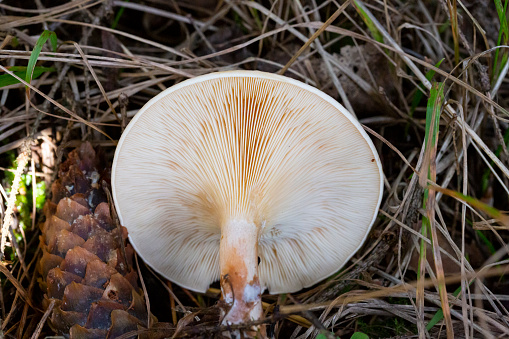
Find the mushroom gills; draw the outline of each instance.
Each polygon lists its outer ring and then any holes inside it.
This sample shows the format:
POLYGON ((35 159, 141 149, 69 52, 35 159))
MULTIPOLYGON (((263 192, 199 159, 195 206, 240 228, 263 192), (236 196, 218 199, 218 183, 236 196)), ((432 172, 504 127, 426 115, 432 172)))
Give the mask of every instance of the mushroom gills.
POLYGON ((234 71, 203 75, 177 84, 161 93, 144 106, 127 127, 117 147, 112 172, 113 195, 121 223, 128 228, 133 246, 141 257, 160 274, 183 287, 203 294, 212 282, 220 278, 223 297, 224 325, 248 323, 250 328, 239 335, 249 337, 264 329, 252 325, 262 317, 261 292, 266 288, 271 294, 292 293, 326 278, 339 270, 363 244, 377 215, 382 196, 383 175, 376 149, 358 121, 335 100, 317 89, 290 78, 256 71, 234 71))

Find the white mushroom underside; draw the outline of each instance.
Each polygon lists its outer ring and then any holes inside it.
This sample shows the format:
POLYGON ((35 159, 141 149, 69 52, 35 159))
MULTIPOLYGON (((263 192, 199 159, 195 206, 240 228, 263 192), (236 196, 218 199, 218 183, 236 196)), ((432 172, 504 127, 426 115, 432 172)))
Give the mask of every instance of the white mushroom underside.
POLYGON ((221 227, 229 218, 244 219, 260 226, 259 259, 259 281, 273 293, 292 292, 311 285, 339 270, 360 246, 368 232, 379 205, 381 185, 381 173, 371 144, 366 141, 364 132, 327 99, 302 84, 257 72, 257 76, 223 76, 171 89, 146 105, 126 131, 119 146, 113 171, 114 198, 123 224, 128 228, 133 245, 145 261, 164 276, 182 286, 195 291, 204 292, 212 282, 219 279, 219 246, 221 227))

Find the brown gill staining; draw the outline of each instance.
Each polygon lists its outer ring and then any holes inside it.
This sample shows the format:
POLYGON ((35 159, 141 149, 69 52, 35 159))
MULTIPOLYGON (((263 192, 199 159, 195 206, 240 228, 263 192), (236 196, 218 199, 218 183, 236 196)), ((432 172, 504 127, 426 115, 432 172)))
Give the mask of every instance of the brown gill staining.
POLYGON ((327 233, 327 229, 324 227, 317 227, 313 229, 313 232, 316 233, 320 234, 321 236, 325 236, 327 233))

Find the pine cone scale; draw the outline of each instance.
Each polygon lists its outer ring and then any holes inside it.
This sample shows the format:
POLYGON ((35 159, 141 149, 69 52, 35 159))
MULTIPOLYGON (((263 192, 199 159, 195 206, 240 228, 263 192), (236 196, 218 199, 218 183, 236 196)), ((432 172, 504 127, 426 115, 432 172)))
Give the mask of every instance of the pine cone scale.
POLYGON ((115 226, 110 214, 110 207, 99 183, 109 180, 107 171, 100 169, 98 158, 90 144, 84 143, 80 148, 70 152, 68 158, 59 168, 59 177, 52 185, 52 199, 45 204, 44 211, 47 220, 40 225, 42 233, 40 244, 43 254, 38 266, 41 275, 40 286, 45 293, 43 305, 47 307, 53 299, 55 304, 49 319, 50 326, 58 334, 70 338, 112 338, 136 329, 140 326, 147 326, 147 313, 145 302, 137 283, 138 275, 132 268, 133 247, 126 244, 127 232, 125 228, 115 226))

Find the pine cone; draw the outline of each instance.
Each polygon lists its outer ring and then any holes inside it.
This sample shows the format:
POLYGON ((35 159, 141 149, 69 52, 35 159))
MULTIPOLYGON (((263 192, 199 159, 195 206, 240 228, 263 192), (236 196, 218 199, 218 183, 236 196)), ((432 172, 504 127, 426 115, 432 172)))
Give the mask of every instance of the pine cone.
POLYGON ((57 180, 52 184, 52 200, 47 202, 44 208, 46 220, 41 226, 42 234, 40 241, 43 255, 38 267, 41 274, 40 285, 45 294, 43 304, 47 308, 53 299, 55 303, 48 322, 55 332, 69 338, 113 338, 122 334, 147 326, 148 317, 143 295, 138 285, 138 276, 132 267, 133 249, 131 245, 125 245, 128 231, 123 227, 117 227, 112 220, 106 195, 101 186, 103 180, 109 183, 109 172, 99 168, 99 162, 95 152, 89 143, 84 143, 80 148, 70 152, 68 158, 60 167, 57 180))

